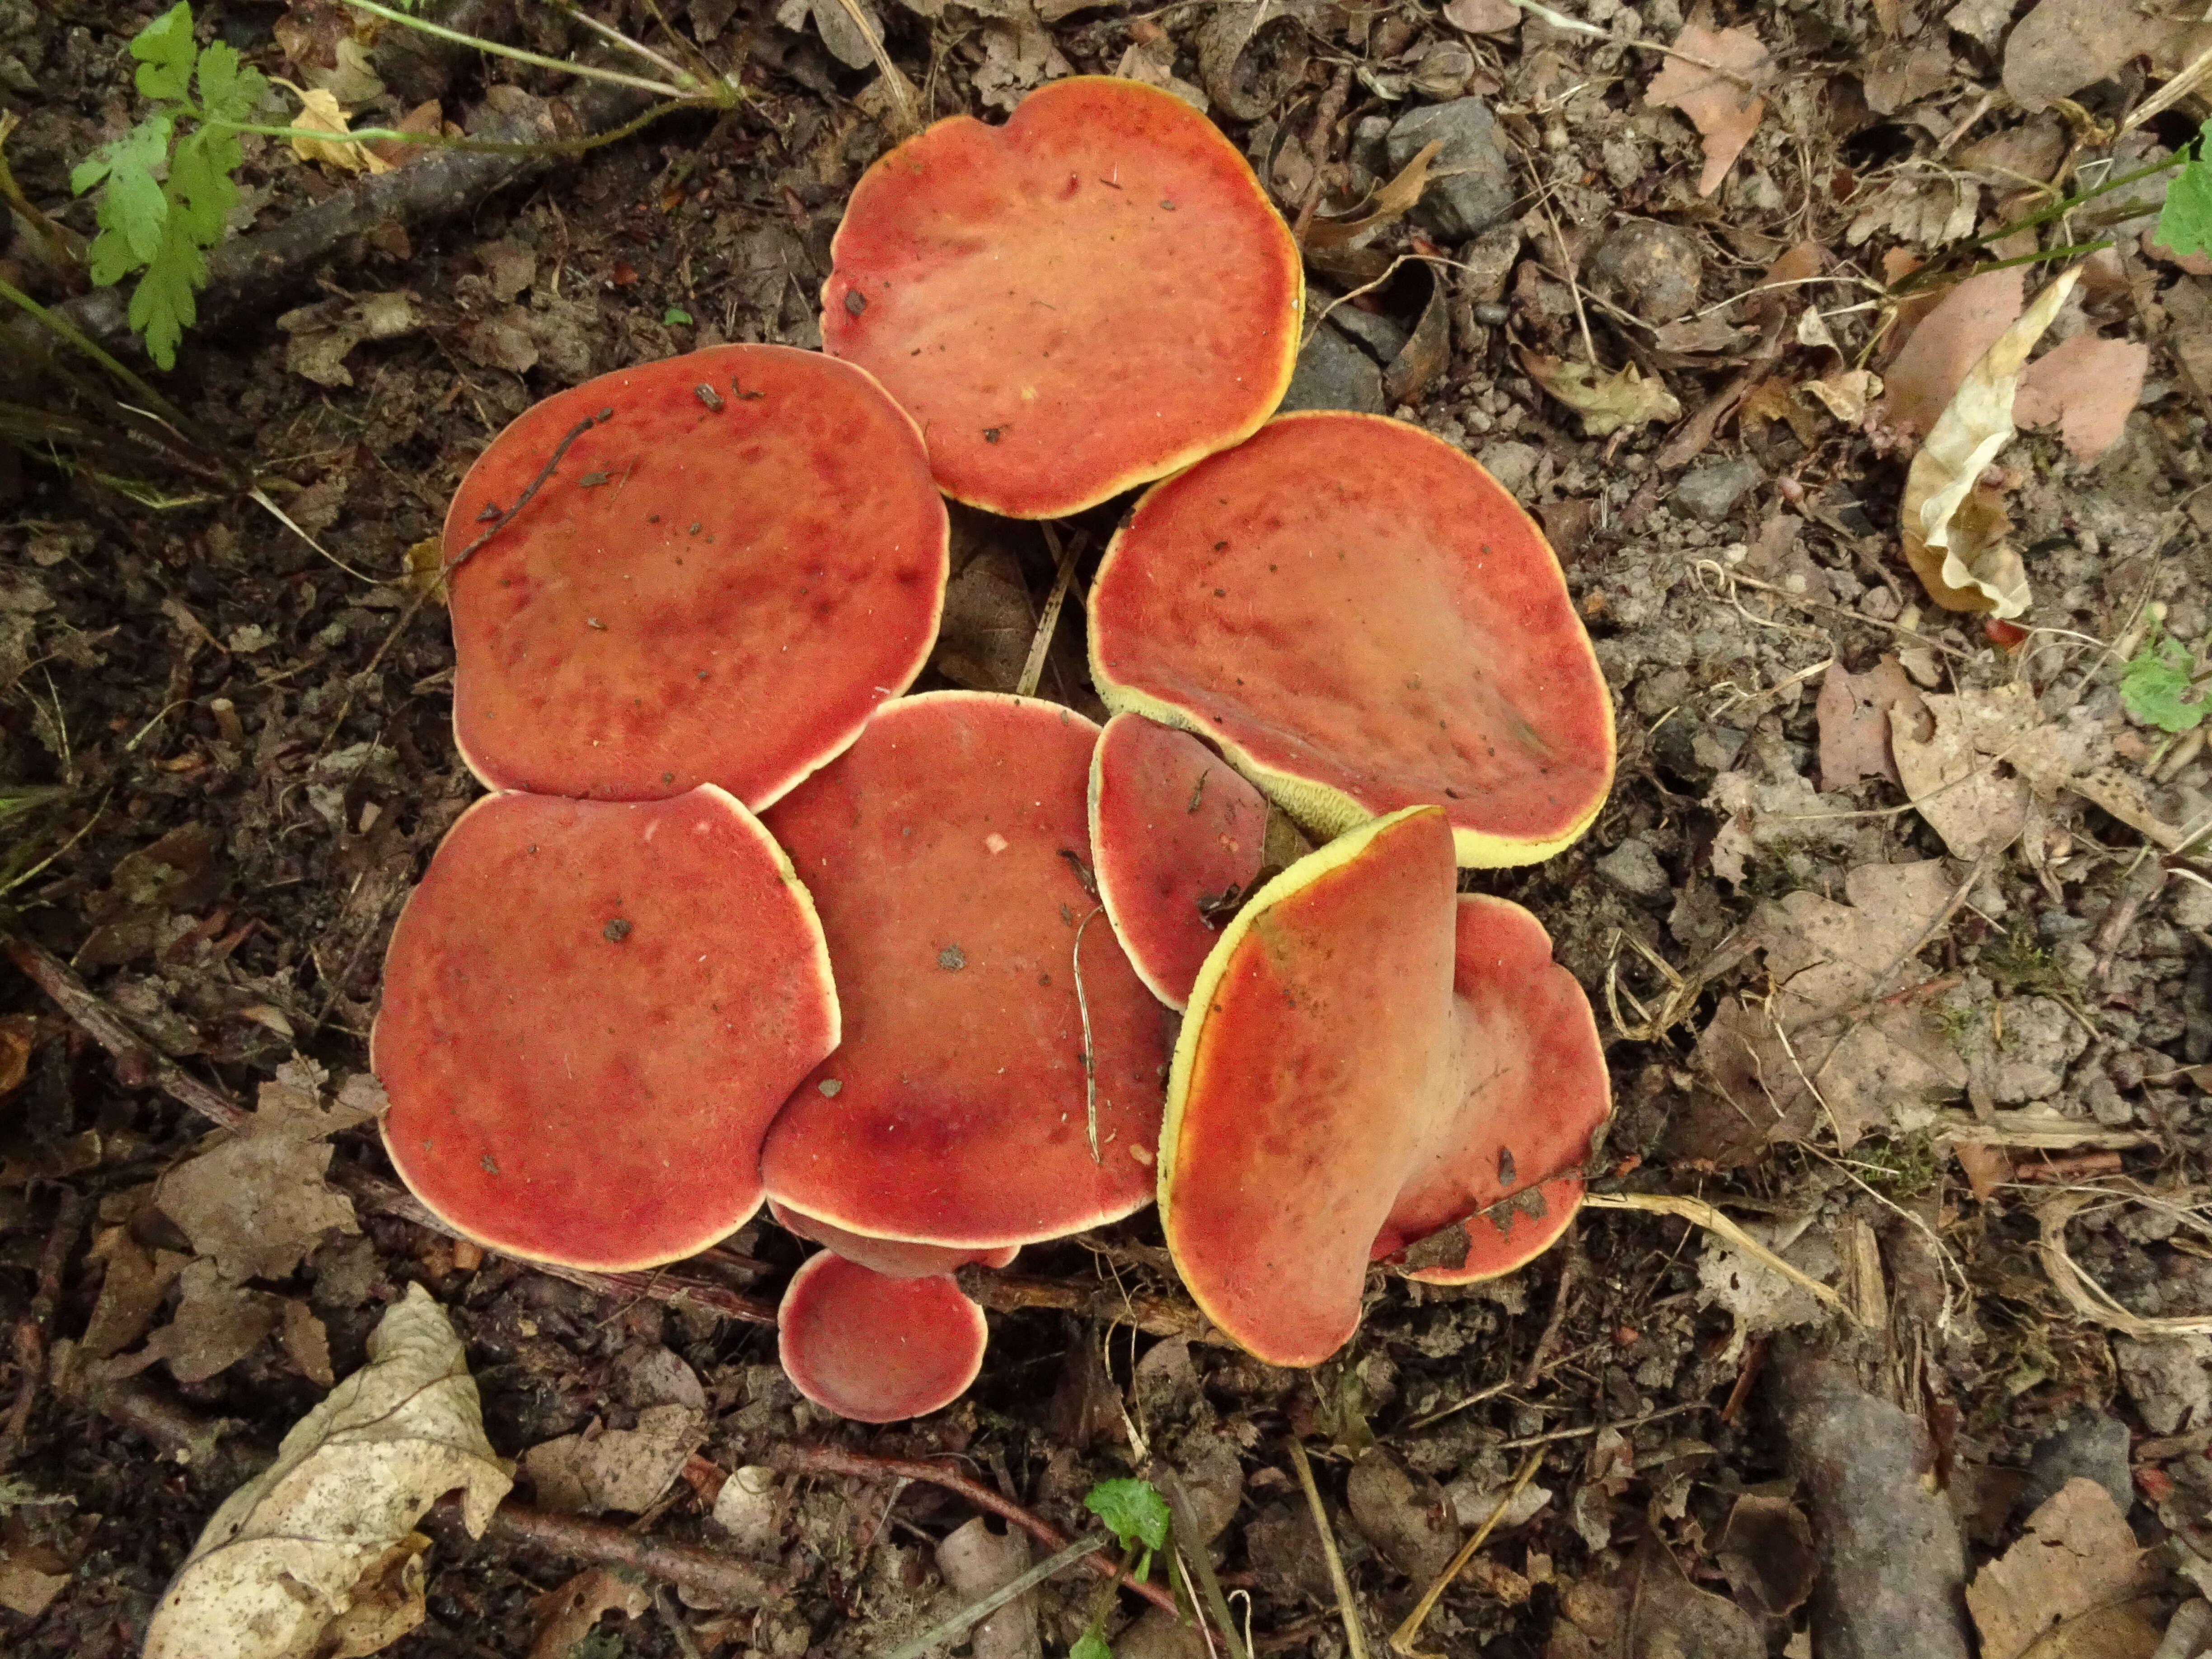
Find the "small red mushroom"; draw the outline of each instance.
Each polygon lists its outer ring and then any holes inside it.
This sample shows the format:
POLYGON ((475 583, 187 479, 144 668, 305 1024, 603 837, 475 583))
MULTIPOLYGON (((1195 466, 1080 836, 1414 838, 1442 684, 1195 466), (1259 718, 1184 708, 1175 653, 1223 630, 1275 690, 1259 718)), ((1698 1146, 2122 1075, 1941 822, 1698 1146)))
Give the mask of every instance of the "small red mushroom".
POLYGON ((1186 1285, 1211 1320, 1261 1359, 1282 1365, 1313 1365, 1339 1349, 1357 1327, 1367 1264, 1404 1249, 1417 1276, 1454 1280, 1508 1270, 1556 1237, 1580 1194, 1579 1170, 1608 1110, 1606 1073, 1594 1022, 1577 984, 1553 963, 1540 927, 1505 900, 1455 898, 1451 828, 1439 808, 1415 806, 1362 825, 1291 866, 1231 921, 1199 973, 1174 1059, 1162 1136, 1159 1200, 1166 1241, 1186 1285))
POLYGON ((484 798, 456 821, 398 919, 385 960, 383 1003, 372 1034, 371 1060, 391 1097, 382 1134, 396 1170, 422 1202, 471 1240, 511 1256, 605 1270, 646 1268, 693 1254, 744 1224, 762 1201, 762 1139, 791 1090, 840 1040, 839 1007, 822 931, 806 890, 757 820, 726 793, 707 785, 673 799, 639 803, 585 802, 514 793, 484 798))
POLYGON ((611 800, 664 798, 712 782, 758 811, 845 748, 876 706, 905 690, 927 661, 939 623, 947 572, 949 523, 915 423, 862 368, 779 345, 716 347, 602 376, 533 405, 481 454, 454 497, 443 538, 452 574, 455 734, 465 762, 491 788, 611 800))
POLYGON ((1326 836, 1415 803, 1444 807, 1463 866, 1535 862, 1572 843, 1592 823, 1609 789, 1615 756, 1610 696, 1552 550, 1512 497, 1468 456, 1416 428, 1376 416, 1319 410, 1279 416, 1240 447, 1214 455, 1147 491, 1101 562, 1089 599, 1092 678, 1108 706, 1203 733, 1292 817, 1326 836))
POLYGON ((1130 80, 1074 76, 1031 92, 1002 127, 953 116, 886 153, 858 182, 835 239, 821 320, 824 351, 870 368, 922 425, 939 485, 956 499, 1017 518, 1065 517, 1247 438, 1280 403, 1297 355, 1304 281, 1298 248, 1242 155, 1211 121, 1172 94, 1130 80))
POLYGON ((985 1316, 946 1275, 896 1278, 877 1273, 826 1249, 808 1259, 794 1276, 778 1310, 779 1355, 787 1374, 803 1395, 841 1416, 863 1422, 883 1423, 925 1415, 947 1407, 966 1390, 979 1371, 988 1337, 985 1316))
POLYGON ((1214 751, 1185 732, 1126 713, 1109 720, 1097 744, 1090 776, 1089 818, 1099 897, 1138 974, 1162 1001, 1180 1012, 1197 972, 1218 936, 1218 920, 1231 913, 1261 869, 1267 807, 1263 797, 1214 751))
POLYGON ((797 1088, 763 1151, 767 1189, 778 1202, 854 1234, 975 1252, 1054 1238, 1130 1213, 1152 1199, 1168 1017, 1136 975, 1090 891, 1085 795, 1096 726, 1072 710, 1032 699, 953 690, 909 696, 879 711, 854 747, 766 815, 819 906, 843 1001, 845 1042, 797 1088))

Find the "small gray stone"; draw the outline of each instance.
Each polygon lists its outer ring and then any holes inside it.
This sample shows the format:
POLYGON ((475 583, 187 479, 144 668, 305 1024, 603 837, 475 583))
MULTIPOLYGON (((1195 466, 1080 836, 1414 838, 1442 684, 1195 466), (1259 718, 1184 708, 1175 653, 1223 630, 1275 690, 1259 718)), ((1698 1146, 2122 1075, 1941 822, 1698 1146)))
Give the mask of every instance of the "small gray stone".
POLYGON ((1472 237, 1509 216, 1516 197, 1511 168, 1497 123, 1487 105, 1479 98, 1467 97, 1412 110, 1391 126, 1388 141, 1389 160, 1394 173, 1403 168, 1429 143, 1440 140, 1443 146, 1433 164, 1429 188, 1412 216, 1451 240, 1472 237))
POLYGON ((1281 412, 1315 409, 1338 409, 1378 414, 1387 412, 1380 368, 1368 354, 1332 326, 1324 323, 1301 352, 1291 385, 1279 406, 1281 412))
MULTIPOLYGON (((1503 298, 1511 271, 1519 257, 1523 240, 1520 227, 1510 222, 1494 226, 1459 249, 1459 269, 1455 280, 1457 293, 1480 305, 1493 305, 1503 298)), ((1501 314, 1495 321, 1501 323, 1505 319, 1501 314)))
POLYGON ((1388 137, 1391 124, 1388 117, 1377 115, 1361 118, 1355 125, 1350 149, 1350 159, 1355 164, 1378 176, 1387 176, 1389 170, 1388 137))
POLYGON ((1590 264, 1589 286, 1601 296, 1624 307, 1651 323, 1665 323, 1682 318, 1697 307, 1703 261, 1697 241, 1678 228, 1647 220, 1630 220, 1613 230, 1600 246, 1590 264))
POLYGON ((1606 878, 1631 896, 1650 899, 1663 896, 1672 890, 1672 881, 1649 844, 1640 839, 1629 838, 1595 862, 1596 869, 1606 878))
POLYGON ((1759 466, 1746 458, 1708 461, 1689 470, 1676 484, 1670 498, 1673 504, 1706 522, 1719 522, 1727 517, 1740 499, 1763 480, 1759 466))
POLYGON ((1518 500, 1526 498, 1542 453, 1536 447, 1527 443, 1502 440, 1486 444, 1475 458, 1486 471, 1518 500))
POLYGON ((2072 1478, 2086 1478, 2105 1487, 2124 1516, 2136 1501, 2130 1464, 2130 1434, 2124 1423, 2102 1412, 2085 1412, 2037 1444, 2031 1454, 2028 1481, 2017 1503, 2016 1512, 2027 1515, 2056 1493, 2072 1478))
POLYGON ((2114 1352, 2123 1383, 2146 1424, 2156 1435, 2171 1435, 2185 1428, 2212 1426, 2212 1375, 2208 1375, 2205 1343, 2203 1339, 2163 1338, 2143 1340, 2118 1336, 2114 1341, 2114 1352))
POLYGON ((1329 313, 1329 321, 1363 347, 1386 368, 1406 345, 1410 331, 1389 317, 1360 309, 1355 303, 1339 306, 1329 313))

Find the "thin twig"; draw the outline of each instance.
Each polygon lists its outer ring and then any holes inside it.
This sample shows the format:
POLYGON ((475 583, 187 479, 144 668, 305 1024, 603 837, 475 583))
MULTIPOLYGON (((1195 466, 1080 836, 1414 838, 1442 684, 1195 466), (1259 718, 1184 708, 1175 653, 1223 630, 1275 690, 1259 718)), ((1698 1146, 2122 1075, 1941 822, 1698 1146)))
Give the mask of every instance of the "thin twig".
POLYGON ((1540 1465, 1542 1451, 1534 1449, 1524 1461, 1511 1486, 1495 1505, 1488 1517, 1456 1553, 1449 1564, 1389 1638, 1392 1650, 1407 1659, 1419 1659, 1419 1650, 1413 1645, 1435 1605, 1498 1525, 1540 1465))
POLYGON ((1075 562, 1084 544, 1080 535, 1070 537, 1064 547, 1057 529, 1048 522, 1040 527, 1057 561, 1054 580, 1034 631, 1027 655, 1014 689, 1014 695, 1027 697, 1036 693, 1073 574, 1075 562))
MULTIPOLYGON (((828 1446, 782 1444, 771 1448, 764 1459, 769 1465, 787 1474, 819 1475, 839 1474, 878 1481, 898 1478, 927 1482, 954 1492, 977 1506, 1017 1526, 1051 1548, 1059 1549, 1069 1542, 1066 1534, 1028 1510, 954 1469, 930 1461, 878 1457, 828 1446)), ((1108 1555, 1097 1550, 1081 1559, 1091 1571, 1120 1582, 1121 1585, 1172 1614, 1179 1613, 1172 1595, 1158 1586, 1127 1577, 1108 1555)))
POLYGON ((540 67, 678 100, 708 101, 699 86, 671 85, 592 64, 556 58, 442 27, 427 20, 387 8, 372 0, 343 0, 347 6, 446 40, 540 67))
POLYGON ((1082 1539, 1061 1550, 1004 1585, 896 1647, 884 1659, 916 1659, 933 1648, 956 1642, 977 1623, 1085 1556, 1102 1550, 1111 1540, 1103 1534, 1082 1539))
POLYGON ((1129 1326, 1150 1334, 1176 1337, 1219 1346, 1229 1346, 1228 1341, 1195 1305, 1178 1297, 1146 1293, 1129 1293, 1105 1285, 1079 1285, 1034 1275, 986 1269, 973 1264, 958 1268, 954 1276, 963 1293, 987 1309, 1005 1313, 1041 1308, 1068 1311, 1084 1318, 1129 1326))
POLYGON ((1289 1443, 1291 1458, 1324 1553, 1351 1659, 1367 1659, 1368 1650, 1362 1621, 1308 1457, 1301 1442, 1294 1436, 1289 1443))
POLYGON ((1073 973, 1083 1036, 1082 1060, 1085 1072, 1087 1145, 1095 1165, 1103 1164, 1098 1137, 1096 1062, 1091 1017, 1081 970, 1080 949, 1085 930, 1103 912, 1102 905, 1095 907, 1077 927, 1072 950, 1073 973))
POLYGON ((76 1239, 91 1208, 87 1195, 73 1188, 62 1190, 57 1213, 40 1258, 37 1279, 31 1305, 18 1323, 15 1346, 19 1376, 17 1392, 3 1430, 0 1430, 0 1470, 5 1470, 23 1443, 39 1391, 46 1378, 50 1328, 60 1298, 62 1279, 76 1239))

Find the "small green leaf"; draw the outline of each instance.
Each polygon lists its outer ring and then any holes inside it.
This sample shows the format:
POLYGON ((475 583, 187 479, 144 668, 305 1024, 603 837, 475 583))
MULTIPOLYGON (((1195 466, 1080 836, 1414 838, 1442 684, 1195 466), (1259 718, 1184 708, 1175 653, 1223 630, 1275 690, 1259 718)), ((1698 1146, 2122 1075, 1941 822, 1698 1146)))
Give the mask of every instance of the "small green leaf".
POLYGON ((192 33, 193 20, 188 0, 179 0, 176 6, 146 26, 130 43, 131 54, 140 62, 134 78, 137 90, 146 97, 165 101, 184 99, 190 85, 192 67, 198 52, 192 33))
POLYGON ((2170 185, 2154 234, 2154 240, 2176 258, 2212 251, 2212 120, 2207 120, 2200 132, 2193 154, 2170 185))
POLYGON ((690 313, 682 307, 671 306, 665 310, 662 320, 663 324, 669 326, 688 326, 692 325, 694 320, 690 313))
POLYGON ((1084 1506, 1099 1517, 1126 1548, 1140 1542, 1149 1552, 1164 1548, 1171 1517, 1166 1502, 1151 1483, 1132 1478, 1098 1482, 1084 1498, 1084 1506))
POLYGON ((211 42, 200 54, 198 68, 198 81, 203 110, 210 118, 221 121, 248 120, 268 91, 268 82, 259 71, 243 64, 240 53, 224 42, 211 42))
POLYGON ((1109 1644, 1095 1628, 1085 1632, 1070 1650, 1069 1659, 1113 1659, 1111 1649, 1109 1644))
POLYGON ((2148 641, 2124 669, 2119 688, 2122 703, 2135 718, 2171 733, 2193 730, 2205 719, 2206 711, 2200 689, 2192 685, 2193 660, 2191 653, 2176 640, 2154 638, 2148 641))
MULTIPOLYGON (((106 182, 95 215, 102 234, 98 240, 118 243, 131 268, 151 261, 161 245, 168 211, 166 198, 154 171, 166 158, 173 126, 167 116, 157 114, 143 121, 123 138, 107 146, 94 159, 103 169, 106 182)), ((101 259, 95 242, 95 264, 101 259)))
POLYGON ((165 238, 161 251, 134 289, 128 314, 130 324, 143 335, 150 357, 165 371, 174 368, 175 349, 184 330, 197 320, 195 290, 205 282, 205 264, 199 248, 188 237, 173 235, 165 238))

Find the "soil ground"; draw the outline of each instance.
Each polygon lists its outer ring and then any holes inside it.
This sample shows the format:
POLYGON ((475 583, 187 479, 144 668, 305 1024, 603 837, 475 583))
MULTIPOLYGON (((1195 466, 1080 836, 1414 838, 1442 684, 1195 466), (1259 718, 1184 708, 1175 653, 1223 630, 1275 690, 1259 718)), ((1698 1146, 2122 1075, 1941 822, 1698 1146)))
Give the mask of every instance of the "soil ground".
MULTIPOLYGON (((1731 1603, 1753 1648, 1802 1651, 1804 1589, 1763 1605, 1742 1562, 1747 1498, 1788 1498, 1789 1451, 1768 1399, 1778 1353, 1806 1338, 1834 1343, 1929 1429, 1971 1568, 2019 1534, 2023 1492, 2065 1425, 2117 1425, 2118 1453, 2069 1471, 2110 1477, 2140 1540, 2168 1547, 2199 1534, 2211 1394, 2200 1336, 2096 1322, 2055 1285, 2038 1233, 2053 1187, 2098 1200, 2063 1235, 2081 1272, 2140 1321, 2212 1310, 2212 1258, 2196 1206, 2212 1060, 2212 898, 2188 851, 2065 789, 2033 792, 2023 836, 1962 857, 1891 777, 1824 781, 1820 693, 1831 661, 1855 675, 1897 655, 1934 698, 2025 684, 2042 717, 2100 722, 2110 761, 2154 793, 2160 823, 2203 823, 2203 743, 2129 721, 2117 692, 2148 606, 2193 651, 2212 622, 2212 495, 2205 494, 2204 277, 2125 241, 2072 331, 2148 349, 2142 394, 2095 461, 2025 435, 2006 464, 2014 536, 2037 595, 2017 639, 1932 605, 1897 550, 1909 445, 1790 387, 1847 366, 1888 362, 1886 252, 1933 258, 1947 246, 1882 195, 1955 187, 1992 229, 2018 215, 2010 185, 2042 120, 1993 95, 2007 11, 1980 36, 1825 0, 1708 21, 1752 29, 1772 56, 1764 116, 1725 183, 1698 194, 1698 134, 1644 97, 1681 18, 1667 0, 1589 0, 1567 19, 1415 6, 1296 8, 1255 118, 1216 112, 1296 220, 1319 108, 1323 216, 1349 212, 1396 169, 1388 130, 1408 110, 1480 95, 1497 110, 1515 230, 1502 254, 1430 210, 1312 272, 1322 297, 1374 285, 1334 313, 1305 396, 1378 404, 1434 284, 1442 365, 1393 410, 1482 458, 1541 517, 1617 699, 1619 782, 1590 835, 1535 869, 1474 879, 1531 907, 1599 1006, 1617 1097, 1605 1189, 1718 1203, 1812 1276, 1843 1286, 1857 1334, 1748 1258, 1728 1255, 1692 1219, 1593 1208, 1527 1271, 1459 1291, 1379 1279, 1350 1349, 1315 1372, 1039 1310, 997 1314, 983 1376, 941 1416, 878 1431, 841 1425, 800 1401, 760 1328, 646 1298, 614 1300, 378 1215, 250 1294, 289 1300, 319 1321, 328 1376, 358 1366, 377 1316, 412 1282, 447 1306, 501 1454, 638 1419, 621 1382, 643 1355, 672 1350, 703 1384, 712 1480, 803 1441, 956 1455, 984 1482, 1065 1528, 1094 1480, 1127 1472, 1126 1405, 1146 1442, 1229 1515, 1214 1549, 1260 1652, 1344 1652, 1327 1565, 1285 1446, 1317 1455, 1334 1528, 1373 1643, 1392 1628, 1534 1449, 1544 1503, 1518 1514, 1430 1616, 1430 1651, 1503 1656, 1661 1650, 1617 1625, 1657 1546, 1731 1603), (1962 890, 1878 989, 1935 1046, 1941 1088, 1920 1072, 1852 1079, 1864 1121, 1749 1126, 1712 1035, 1778 989, 1747 942, 1790 895, 1843 903, 1854 872, 1947 859, 1943 886, 1962 890), (1690 426, 1732 386, 1782 380, 1686 453, 1676 422, 1589 436, 1525 356, 1633 364, 1677 398, 1690 426), (1826 250, 1816 326, 1711 312, 1727 327, 1700 340, 1663 332, 1747 292, 1795 246, 1826 250), (1967 1170, 1945 1138, 2046 1109, 2080 1133, 1967 1170), (2007 174, 1961 163, 1966 137, 2024 135, 2007 174), (1665 226, 1651 246, 1608 241, 1625 225, 1665 226)), ((752 94, 729 112, 690 112, 444 214, 387 224, 301 270, 276 306, 224 307, 160 384, 321 550, 257 505, 149 465, 125 487, 66 446, 0 451, 0 793, 8 926, 53 951, 165 1054, 248 1100, 295 1053, 339 1080, 364 1068, 382 943, 441 833, 477 792, 450 731, 452 653, 436 605, 408 611, 404 550, 436 532, 469 461, 536 398, 595 374, 725 339, 811 343, 830 239, 855 178, 890 142, 883 87, 838 10, 696 0, 672 22, 752 94), (404 326, 332 344, 374 296, 401 296, 404 326)), ((90 1251, 119 1228, 143 1252, 186 1242, 147 1201, 210 1127, 94 1045, 25 979, 0 971, 0 1318, 31 1333, 0 1381, 30 1403, 0 1484, 0 1559, 64 1580, 34 1613, 0 1610, 8 1652, 101 1659, 137 1651, 155 1599, 255 1447, 269 1449, 321 1394, 319 1358, 276 1335, 187 1381, 173 1361, 143 1379, 165 1402, 222 1421, 245 1461, 180 1462, 42 1379, 46 1346, 84 1339, 106 1276, 90 1251)), ((857 1655, 943 1612, 933 1551, 973 1511, 939 1490, 789 1480, 766 1544, 789 1593, 762 1608, 657 1607, 609 1620, 582 1651, 857 1655)), ((1000 114, 1039 78, 1070 70, 1212 86, 1199 33, 1218 9, 894 9, 884 20, 924 113, 1000 114)), ((124 51, 154 9, 132 0, 0 1, 0 107, 21 116, 5 155, 21 190, 88 234, 68 169, 139 113, 124 51)), ((1032 529, 962 514, 945 639, 924 685, 1005 688, 1054 571, 1032 529)), ((427 1620, 389 1650, 407 1659, 533 1650, 533 1602, 578 1564, 443 1528, 428 1559, 427 1620)), ((378 49, 392 118, 434 98, 473 120, 498 86, 556 96, 566 78, 490 58, 404 64, 378 49)), ((1150 1217, 1024 1255, 1029 1273, 1174 1294, 1150 1217)), ((349 185, 249 139, 242 234, 349 185)), ((270 73, 300 76, 270 4, 216 3, 198 15, 270 73)), ((729 1242, 731 1281, 771 1299, 800 1256, 764 1219, 729 1242)), ((2145 88, 2143 63, 2074 94, 2061 146, 2108 128, 2145 88)), ((466 24, 558 53, 569 27, 542 9, 464 7, 466 24)), ((1073 605, 1042 693, 1095 712, 1073 605)), ((680 1481, 640 1526, 730 1547, 680 1481)), ((19 225, 8 279, 59 303, 70 286, 32 259, 19 225)), ((1042 1592, 1049 1645, 1080 1632, 1080 1587, 1042 1592)), ((1085 578, 1120 504, 1084 519, 1085 578)), ((382 1168, 373 1130, 338 1138, 341 1157, 382 1168)), ((2186 105, 2136 137, 2179 142, 2186 105)), ((1179 1639, 1157 1629, 1121 1638, 1147 1654, 1179 1639)))

